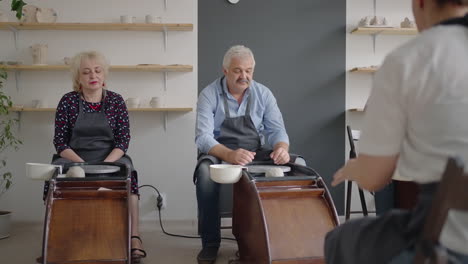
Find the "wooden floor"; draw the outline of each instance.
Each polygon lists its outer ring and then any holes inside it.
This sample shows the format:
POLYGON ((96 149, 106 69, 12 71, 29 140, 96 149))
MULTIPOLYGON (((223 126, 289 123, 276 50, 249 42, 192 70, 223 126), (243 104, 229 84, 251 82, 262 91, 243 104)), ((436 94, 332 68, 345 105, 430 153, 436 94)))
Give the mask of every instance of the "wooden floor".
MULTIPOLYGON (((197 239, 176 238, 165 235, 160 231, 159 222, 144 222, 141 229, 143 242, 149 256, 142 262, 146 264, 184 264, 197 263, 196 258, 201 246, 201 241, 197 239)), ((23 264, 35 264, 35 258, 40 255, 42 244, 42 223, 13 223, 13 229, 10 238, 0 240, 0 253, 1 259, 7 259, 8 263, 23 264)), ((192 235, 196 235, 196 228, 193 221, 182 221, 180 222, 169 222, 164 224, 166 231, 179 234, 192 235)), ((216 264, 228 263, 228 260, 234 257, 237 250, 237 244, 233 241, 223 240, 221 246, 218 259, 216 264)), ((223 236, 227 236, 232 237, 231 230, 223 230, 223 236)))

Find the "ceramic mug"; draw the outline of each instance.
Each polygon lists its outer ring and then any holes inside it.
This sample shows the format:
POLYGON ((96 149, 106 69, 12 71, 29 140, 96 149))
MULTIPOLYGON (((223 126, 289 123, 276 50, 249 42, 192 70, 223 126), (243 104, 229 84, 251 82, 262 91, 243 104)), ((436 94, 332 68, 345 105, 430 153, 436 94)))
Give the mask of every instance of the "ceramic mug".
POLYGON ((43 108, 45 107, 45 103, 44 101, 39 99, 34 99, 36 100, 32 100, 32 107, 35 108, 43 108))
POLYGON ((121 15, 120 17, 121 23, 134 23, 136 18, 137 17, 126 15, 121 15))
POLYGON ((69 57, 64 57, 63 60, 65 65, 69 65, 71 62, 71 58, 69 57))
POLYGON ((138 108, 140 103, 140 102, 139 98, 129 98, 125 101, 128 108, 138 108))
POLYGON ((161 17, 152 15, 146 15, 145 19, 146 23, 161 23, 162 19, 161 17))
POLYGON ((159 97, 152 97, 150 101, 150 106, 154 108, 158 108, 161 107, 161 101, 159 97))

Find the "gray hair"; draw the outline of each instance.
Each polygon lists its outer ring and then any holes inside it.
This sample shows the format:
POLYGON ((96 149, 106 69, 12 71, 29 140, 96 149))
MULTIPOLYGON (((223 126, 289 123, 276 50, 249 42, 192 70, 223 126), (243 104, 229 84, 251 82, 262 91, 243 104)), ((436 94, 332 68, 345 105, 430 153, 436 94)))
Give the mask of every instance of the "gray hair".
POLYGON ((104 73, 104 78, 106 78, 108 74, 109 68, 109 64, 106 59, 103 55, 96 51, 87 51, 85 52, 81 52, 74 56, 71 61, 70 65, 70 69, 72 74, 73 84, 73 90, 79 92, 80 90, 79 75, 80 77, 80 69, 82 61, 86 59, 90 60, 94 60, 99 64, 102 66, 104 73))
POLYGON ((224 69, 228 69, 231 63, 232 58, 236 57, 238 58, 242 58, 251 57, 255 67, 255 61, 253 53, 249 48, 242 45, 236 45, 229 48, 229 49, 225 54, 223 60, 223 67, 224 69))

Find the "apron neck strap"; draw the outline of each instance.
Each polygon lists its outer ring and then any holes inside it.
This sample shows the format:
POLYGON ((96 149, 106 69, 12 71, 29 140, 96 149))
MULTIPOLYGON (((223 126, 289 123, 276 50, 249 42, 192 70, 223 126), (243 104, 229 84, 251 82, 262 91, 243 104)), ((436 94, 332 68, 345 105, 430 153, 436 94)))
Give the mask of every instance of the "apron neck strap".
MULTIPOLYGON (((79 92, 79 112, 80 114, 83 110, 83 104, 85 100, 84 101, 84 96, 82 92, 79 92)), ((104 111, 104 110, 107 92, 104 88, 102 92, 102 96, 101 103, 102 101, 101 110, 104 111)))
MULTIPOLYGON (((224 102, 225 114, 227 118, 230 118, 230 113, 228 105, 227 96, 227 95, 224 89, 224 82, 225 76, 222 76, 220 80, 220 84, 222 92, 223 100, 224 102)), ((253 96, 249 95, 249 100, 248 100, 245 112, 245 116, 250 116, 250 109, 251 105, 252 97, 253 96)))

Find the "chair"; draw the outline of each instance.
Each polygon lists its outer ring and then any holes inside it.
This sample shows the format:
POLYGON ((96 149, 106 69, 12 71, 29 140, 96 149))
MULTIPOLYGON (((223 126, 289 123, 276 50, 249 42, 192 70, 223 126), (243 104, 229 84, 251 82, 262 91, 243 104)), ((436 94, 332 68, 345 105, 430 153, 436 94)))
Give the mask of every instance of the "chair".
MULTIPOLYGON (((358 187, 362 211, 351 211, 351 202, 352 186, 353 182, 351 181, 347 181, 347 189, 346 202, 345 219, 347 220, 349 219, 351 214, 360 213, 361 213, 365 216, 368 216, 368 212, 366 203, 363 190, 362 189, 358 187)), ((353 141, 357 140, 353 138, 352 132, 350 126, 347 126, 347 133, 349 141, 350 146, 349 159, 353 159, 357 157, 355 146, 353 141)))
POLYGON ((448 215, 449 209, 468 211, 468 192, 465 190, 468 185, 468 174, 464 174, 464 167, 461 161, 457 159, 449 158, 448 162, 437 191, 422 231, 421 237, 416 247, 415 264, 432 263, 442 264, 443 263, 448 263, 446 256, 444 256, 444 251, 438 244, 439 237, 444 224, 448 215))

